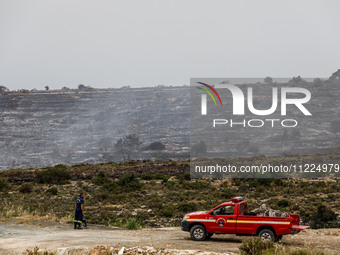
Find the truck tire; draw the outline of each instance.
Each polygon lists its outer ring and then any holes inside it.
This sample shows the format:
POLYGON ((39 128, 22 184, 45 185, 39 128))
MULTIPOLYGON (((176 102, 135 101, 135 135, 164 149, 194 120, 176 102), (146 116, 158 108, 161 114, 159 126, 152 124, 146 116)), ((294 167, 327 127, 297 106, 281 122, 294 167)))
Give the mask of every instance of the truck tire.
POLYGON ((205 227, 201 225, 196 225, 192 227, 190 231, 190 235, 192 240, 197 241, 202 241, 206 239, 207 235, 205 227))
POLYGON ((272 230, 268 229, 264 229, 260 231, 258 235, 260 238, 262 242, 273 241, 275 240, 275 236, 272 230))

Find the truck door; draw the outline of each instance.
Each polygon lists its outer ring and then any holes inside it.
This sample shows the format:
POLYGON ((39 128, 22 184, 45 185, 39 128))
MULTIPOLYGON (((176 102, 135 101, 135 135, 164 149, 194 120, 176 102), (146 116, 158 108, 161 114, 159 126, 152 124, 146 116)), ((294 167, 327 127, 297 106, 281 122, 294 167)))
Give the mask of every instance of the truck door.
POLYGON ((236 223, 237 213, 235 216, 234 213, 235 205, 223 205, 210 212, 214 220, 215 218, 215 222, 210 222, 211 229, 212 229, 214 233, 235 233, 236 227, 236 223))

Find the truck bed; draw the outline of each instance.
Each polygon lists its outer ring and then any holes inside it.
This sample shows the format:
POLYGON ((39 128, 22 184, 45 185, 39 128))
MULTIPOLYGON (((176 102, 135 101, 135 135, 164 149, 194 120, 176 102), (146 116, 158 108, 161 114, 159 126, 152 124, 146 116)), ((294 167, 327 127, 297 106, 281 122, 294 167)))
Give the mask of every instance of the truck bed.
POLYGON ((261 226, 270 226, 274 228, 277 235, 285 234, 289 234, 290 231, 288 226, 290 226, 291 222, 294 220, 296 221, 296 217, 295 219, 291 217, 279 217, 261 216, 239 215, 238 215, 236 219, 236 223, 235 227, 236 229, 236 233, 251 234, 257 234, 258 227, 261 226))

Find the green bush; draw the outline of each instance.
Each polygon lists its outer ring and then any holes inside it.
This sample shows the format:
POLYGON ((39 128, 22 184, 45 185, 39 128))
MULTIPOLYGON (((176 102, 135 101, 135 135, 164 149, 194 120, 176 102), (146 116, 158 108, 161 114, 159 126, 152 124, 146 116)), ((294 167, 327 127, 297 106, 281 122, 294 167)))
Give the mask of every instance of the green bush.
POLYGON ((132 230, 136 230, 140 228, 140 226, 138 222, 135 218, 131 218, 127 220, 125 226, 126 229, 132 230))
POLYGON ((105 178, 106 176, 105 172, 103 171, 99 171, 98 176, 98 178, 105 178))
POLYGON ((245 194, 249 189, 248 185, 246 184, 241 184, 238 188, 238 192, 241 194, 245 194))
POLYGON ((71 181, 67 180, 64 180, 60 181, 56 184, 60 185, 64 185, 71 184, 71 181))
POLYGON ((143 174, 141 177, 142 180, 153 180, 154 179, 154 175, 150 174, 143 174))
POLYGON ((274 243, 269 241, 267 242, 262 242, 258 237, 254 237, 243 242, 239 247, 239 249, 242 255, 259 255, 270 254, 274 254, 274 243))
POLYGON ((39 183, 48 184, 58 184, 63 181, 67 180, 71 177, 70 176, 67 170, 67 166, 60 164, 53 167, 50 167, 43 171, 37 172, 37 180, 39 183))
POLYGON ((166 182, 171 176, 162 174, 155 174, 157 175, 149 174, 143 174, 141 177, 142 180, 161 180, 166 182))
POLYGON ((53 187, 47 190, 46 191, 47 194, 56 195, 58 194, 58 190, 57 187, 53 187))
POLYGON ((136 219, 139 224, 143 226, 146 220, 147 220, 151 217, 150 216, 147 212, 138 212, 136 216, 136 219))
POLYGON ((108 191, 113 192, 117 190, 118 186, 117 182, 113 181, 109 182, 107 182, 103 187, 105 191, 108 191))
POLYGON ((92 181, 92 183, 98 186, 101 186, 110 182, 110 180, 108 178, 104 177, 96 177, 98 178, 93 178, 92 181))
POLYGON ((188 190, 204 190, 208 188, 209 188, 210 185, 211 184, 205 181, 186 181, 182 183, 182 188, 188 190))
POLYGON ((184 203, 180 203, 178 207, 180 211, 185 213, 192 212, 197 210, 197 205, 194 203, 188 203, 182 202, 184 203))
POLYGON ((8 182, 9 181, 5 178, 0 178, 0 191, 4 191, 5 190, 9 187, 8 182))
POLYGON ((179 174, 177 177, 178 180, 190 180, 191 179, 190 176, 190 172, 187 172, 183 174, 179 174))
POLYGON ((109 198, 109 194, 106 192, 101 192, 99 193, 95 196, 98 201, 104 201, 108 199, 109 198))
POLYGON ((277 206, 282 207, 287 207, 289 205, 289 201, 285 199, 281 199, 283 200, 279 200, 277 203, 277 206))
POLYGON ((33 185, 30 183, 25 183, 21 185, 19 189, 19 192, 22 193, 31 193, 33 190, 33 185))
POLYGON ((161 209, 160 214, 161 216, 169 218, 173 217, 174 213, 174 209, 172 205, 168 205, 162 208, 164 209, 161 209))
POLYGON ((123 174, 125 175, 121 176, 117 182, 117 184, 121 187, 126 191, 133 191, 140 190, 142 187, 142 185, 139 180, 136 176, 135 174, 123 174))
POLYGON ((288 185, 281 179, 275 179, 274 182, 275 186, 284 186, 284 187, 288 185))
POLYGON ((337 217, 335 213, 330 208, 323 204, 319 204, 316 211, 311 217, 312 221, 311 226, 313 228, 321 228, 334 227, 339 227, 335 225, 338 223, 337 222, 337 217), (335 226, 332 225, 334 224, 335 226))

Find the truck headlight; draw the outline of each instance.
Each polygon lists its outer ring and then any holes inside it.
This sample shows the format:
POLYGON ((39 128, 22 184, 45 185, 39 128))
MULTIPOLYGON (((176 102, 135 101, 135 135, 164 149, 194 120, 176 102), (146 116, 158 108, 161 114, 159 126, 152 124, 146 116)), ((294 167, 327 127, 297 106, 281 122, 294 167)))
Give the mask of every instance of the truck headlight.
POLYGON ((184 216, 183 219, 184 220, 186 220, 191 217, 188 216, 184 216))

